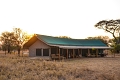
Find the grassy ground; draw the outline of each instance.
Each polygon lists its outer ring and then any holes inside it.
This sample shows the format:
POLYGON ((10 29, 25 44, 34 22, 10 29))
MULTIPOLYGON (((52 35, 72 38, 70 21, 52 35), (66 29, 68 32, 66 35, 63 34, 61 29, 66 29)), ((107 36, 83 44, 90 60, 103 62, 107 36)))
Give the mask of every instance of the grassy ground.
POLYGON ((119 80, 120 78, 120 57, 113 58, 109 57, 101 58, 84 58, 72 59, 61 61, 46 61, 39 59, 31 59, 28 57, 16 57, 18 56, 11 54, 13 55, 8 55, 7 53, 6 57, 4 54, 0 54, 0 80, 119 80))

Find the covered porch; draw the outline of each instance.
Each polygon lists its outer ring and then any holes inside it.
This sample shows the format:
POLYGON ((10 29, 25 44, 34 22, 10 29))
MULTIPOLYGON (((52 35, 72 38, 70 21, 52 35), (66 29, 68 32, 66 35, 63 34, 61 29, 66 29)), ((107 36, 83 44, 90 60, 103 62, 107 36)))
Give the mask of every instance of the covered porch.
POLYGON ((106 54, 102 51, 110 49, 109 47, 87 47, 73 46, 75 47, 71 46, 59 46, 57 47, 51 47, 51 58, 54 59, 68 59, 72 58, 87 57, 104 57, 105 55, 106 54))

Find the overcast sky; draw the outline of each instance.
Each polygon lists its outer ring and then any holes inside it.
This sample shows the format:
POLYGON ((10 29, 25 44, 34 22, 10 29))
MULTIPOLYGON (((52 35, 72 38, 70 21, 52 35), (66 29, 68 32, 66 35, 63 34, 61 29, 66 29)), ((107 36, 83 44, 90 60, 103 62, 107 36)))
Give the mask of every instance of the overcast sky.
POLYGON ((94 27, 95 24, 101 20, 118 19, 120 19, 120 0, 0 0, 0 33, 4 31, 9 31, 13 29, 11 28, 18 27, 25 31, 29 33, 34 33, 46 35, 55 36, 68 36, 72 38, 86 38, 86 37, 102 35, 104 36, 106 35, 111 36, 107 33, 105 33, 105 32, 94 27))

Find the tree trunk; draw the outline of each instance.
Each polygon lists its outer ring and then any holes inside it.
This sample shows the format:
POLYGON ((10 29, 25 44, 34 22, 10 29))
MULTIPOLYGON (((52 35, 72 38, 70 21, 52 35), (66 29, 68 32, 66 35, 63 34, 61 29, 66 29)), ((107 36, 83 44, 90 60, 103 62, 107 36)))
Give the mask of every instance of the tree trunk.
POLYGON ((22 58, 23 56, 23 48, 22 50, 22 58))
POLYGON ((120 38, 120 34, 119 32, 119 37, 118 41, 119 41, 118 43, 120 43, 120 38))
POLYGON ((10 45, 8 45, 8 53, 10 53, 10 45))
POLYGON ((5 56, 6 54, 6 48, 5 50, 5 56))
POLYGON ((20 48, 18 48, 18 56, 20 56, 20 48))
POLYGON ((114 56, 115 58, 115 54, 114 52, 114 56))
POLYGON ((10 53, 10 49, 8 47, 8 53, 10 53))
POLYGON ((18 49, 18 56, 20 56, 20 51, 18 49))
POLYGON ((118 44, 118 41, 113 32, 113 36, 114 38, 116 43, 114 44, 118 44))

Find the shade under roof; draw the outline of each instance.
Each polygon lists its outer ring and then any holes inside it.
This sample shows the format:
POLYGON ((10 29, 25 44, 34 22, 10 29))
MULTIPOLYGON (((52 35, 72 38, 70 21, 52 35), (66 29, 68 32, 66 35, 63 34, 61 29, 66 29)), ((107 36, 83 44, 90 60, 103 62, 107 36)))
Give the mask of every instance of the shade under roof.
POLYGON ((101 46, 67 46, 57 45, 53 45, 51 46, 56 46, 60 48, 67 49, 111 49, 113 47, 101 46))

